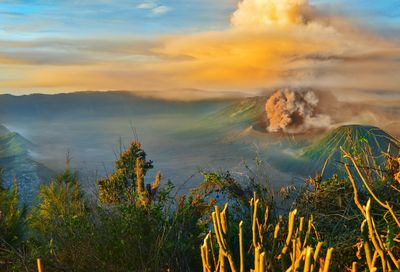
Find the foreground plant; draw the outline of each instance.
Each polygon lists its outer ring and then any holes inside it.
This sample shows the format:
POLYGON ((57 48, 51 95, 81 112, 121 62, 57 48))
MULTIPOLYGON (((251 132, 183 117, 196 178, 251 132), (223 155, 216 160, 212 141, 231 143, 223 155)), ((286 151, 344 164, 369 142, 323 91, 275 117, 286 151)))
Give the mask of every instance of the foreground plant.
POLYGON ((3 184, 2 175, 2 170, 0 167, 0 271, 4 271, 11 268, 16 259, 24 265, 25 259, 25 255, 22 249, 22 245, 24 240, 24 233, 26 225, 26 207, 21 205, 19 201, 17 184, 15 179, 13 186, 7 189, 3 184))
MULTIPOLYGON (((370 195, 366 205, 362 205, 359 199, 359 191, 354 177, 348 165, 346 163, 345 168, 354 190, 354 201, 364 218, 361 226, 362 240, 359 246, 359 249, 363 248, 367 267, 371 271, 400 271, 400 255, 399 251, 400 241, 400 219, 399 212, 394 210, 393 206, 387 201, 381 200, 372 188, 371 184, 370 176, 365 176, 360 169, 356 162, 355 158, 348 152, 342 149, 345 158, 348 158, 355 169, 364 187, 370 195), (386 223, 387 228, 384 232, 377 222, 371 212, 372 204, 373 200, 383 212, 383 219, 386 223), (398 255, 396 256, 396 250, 398 255)), ((393 177, 388 177, 400 183, 398 179, 400 172, 393 172, 393 177)), ((398 184, 392 184, 393 192, 399 193, 398 184)), ((358 262, 353 262, 352 271, 357 271, 358 262)))
MULTIPOLYGON (((108 204, 112 205, 124 203, 136 203, 138 199, 134 195, 141 197, 140 202, 146 202, 146 197, 144 193, 146 189, 144 183, 144 176, 146 175, 147 171, 153 168, 153 162, 146 159, 146 154, 139 141, 133 141, 130 145, 128 149, 123 152, 115 163, 115 172, 106 178, 103 178, 97 181, 99 192, 99 200, 104 204, 108 204)), ((159 174, 158 174, 153 186, 158 187, 160 179, 159 174)), ((148 194, 152 194, 150 190, 148 194)))
POLYGON ((320 254, 322 250, 323 243, 319 240, 314 248, 312 240, 319 237, 315 229, 312 218, 309 219, 306 227, 304 217, 302 217, 296 223, 296 218, 297 210, 291 211, 288 217, 287 229, 284 230, 283 218, 280 216, 274 228, 268 221, 269 215, 269 209, 266 207, 260 220, 259 212, 260 208, 256 193, 250 202, 252 209, 252 219, 251 223, 252 239, 251 244, 248 250, 245 249, 244 241, 243 220, 239 224, 239 255, 236 259, 233 252, 234 246, 228 238, 229 234, 228 225, 228 204, 226 204, 221 212, 218 206, 215 206, 215 210, 212 214, 214 234, 210 231, 204 240, 201 250, 201 254, 204 272, 219 271, 225 271, 229 270, 234 272, 238 271, 242 272, 249 269, 256 272, 273 271, 296 271, 300 270, 307 271, 329 271, 330 260, 333 252, 333 248, 328 249, 325 258, 321 258, 320 254), (251 255, 252 259, 252 263, 245 263, 246 255, 251 255))

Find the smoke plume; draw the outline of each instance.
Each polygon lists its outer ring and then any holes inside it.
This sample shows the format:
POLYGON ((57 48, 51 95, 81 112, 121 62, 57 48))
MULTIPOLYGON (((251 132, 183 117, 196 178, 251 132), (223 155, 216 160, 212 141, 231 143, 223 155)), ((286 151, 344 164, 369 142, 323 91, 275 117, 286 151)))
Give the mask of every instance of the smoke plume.
POLYGON ((270 96, 266 103, 266 110, 267 118, 269 123, 267 129, 270 132, 277 132, 281 131, 287 133, 303 133, 313 128, 328 128, 331 124, 331 118, 327 115, 316 113, 319 100, 315 93, 311 91, 302 92, 285 89, 286 90, 278 90, 270 96))
POLYGON ((278 25, 303 24, 309 23, 314 16, 312 7, 307 0, 245 0, 240 3, 236 12, 232 15, 231 22, 233 26, 245 27, 264 26, 278 25))

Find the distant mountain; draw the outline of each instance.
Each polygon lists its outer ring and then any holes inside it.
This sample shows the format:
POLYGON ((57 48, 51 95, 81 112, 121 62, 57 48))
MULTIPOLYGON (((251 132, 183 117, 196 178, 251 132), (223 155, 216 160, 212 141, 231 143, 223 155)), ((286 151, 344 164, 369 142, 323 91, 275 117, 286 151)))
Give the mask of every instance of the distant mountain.
POLYGON ((212 118, 223 121, 242 123, 251 124, 263 117, 265 110, 265 105, 268 97, 261 97, 256 97, 246 98, 235 102, 221 110, 212 115, 212 118))
POLYGON ((9 131, 5 126, 0 125, 0 165, 4 170, 3 178, 6 188, 12 185, 14 178, 16 179, 22 201, 26 203, 33 201, 37 194, 39 184, 48 181, 53 174, 53 172, 48 168, 32 159, 30 151, 34 149, 34 145, 29 141, 17 133, 9 131))
POLYGON ((371 155, 376 158, 378 163, 382 163, 383 161, 381 154, 388 151, 392 154, 399 154, 400 142, 392 136, 379 128, 371 126, 359 125, 347 125, 336 128, 329 132, 321 139, 304 149, 304 151, 301 157, 303 159, 310 162, 311 166, 310 169, 316 171, 322 168, 327 159, 329 163, 325 172, 330 173, 337 169, 337 163, 342 160, 342 154, 339 147, 342 147, 350 152, 362 152, 366 147, 370 148, 371 155))
POLYGON ((131 92, 124 91, 94 92, 81 92, 49 95, 41 94, 36 94, 17 96, 6 94, 0 96, 0 122, 36 119, 49 120, 69 119, 74 120, 78 118, 82 119, 136 115, 135 116, 141 115, 188 112, 201 113, 210 113, 230 103, 222 100, 208 100, 188 102, 178 101, 172 101, 138 96, 131 92))
POLYGON ((208 113, 197 126, 200 128, 198 133, 204 133, 225 134, 221 142, 229 143, 244 139, 258 133, 255 131, 261 131, 264 135, 266 122, 265 117, 265 105, 267 98, 260 96, 261 97, 256 97, 237 99, 231 101, 227 101, 226 105, 222 105, 215 111, 208 113))

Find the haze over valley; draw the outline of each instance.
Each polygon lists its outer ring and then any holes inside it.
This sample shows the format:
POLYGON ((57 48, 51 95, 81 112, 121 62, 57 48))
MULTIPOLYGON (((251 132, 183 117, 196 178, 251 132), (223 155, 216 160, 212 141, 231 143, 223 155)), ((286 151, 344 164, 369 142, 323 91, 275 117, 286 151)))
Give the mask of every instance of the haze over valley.
MULTIPOLYGON (((113 172, 115 159, 135 139, 140 140, 150 159, 154 161, 155 169, 149 173, 150 177, 160 170, 165 180, 171 180, 182 190, 186 191, 197 186, 202 180, 201 171, 230 171, 240 176, 247 175, 246 165, 254 169, 257 160, 263 161, 263 175, 275 188, 301 183, 305 177, 312 176, 320 171, 328 155, 306 162, 302 154, 310 145, 321 149, 332 148, 332 152, 337 152, 342 143, 336 143, 329 147, 322 139, 336 128, 346 125, 374 125, 384 129, 395 137, 399 135, 390 117, 394 109, 390 107, 369 107, 368 111, 357 111, 363 108, 360 104, 338 102, 333 94, 308 90, 295 90, 284 89, 261 96, 225 99, 208 99, 196 101, 181 101, 142 97, 130 92, 82 92, 69 94, 16 96, 0 95, 0 121, 5 127, 32 142, 32 146, 22 146, 28 150, 30 159, 48 168, 47 174, 62 171, 65 166, 67 153, 71 160, 71 167, 79 171, 85 190, 92 194, 95 190, 96 180, 113 172), (276 107, 272 116, 267 110, 276 107), (374 117, 366 120, 366 116, 374 117)), ((50 178, 42 175, 38 177, 30 177, 38 184, 50 178)), ((389 142, 378 137, 378 141, 383 141, 377 152, 386 149, 389 142)), ((336 168, 340 155, 329 162, 336 168)), ((7 172, 12 175, 13 168, 7 172)))

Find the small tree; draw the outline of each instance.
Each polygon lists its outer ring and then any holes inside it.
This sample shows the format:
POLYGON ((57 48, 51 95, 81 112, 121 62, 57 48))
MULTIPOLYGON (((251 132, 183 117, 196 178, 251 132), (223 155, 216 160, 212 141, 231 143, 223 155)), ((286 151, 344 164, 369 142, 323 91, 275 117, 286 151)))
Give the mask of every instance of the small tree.
POLYGON ((115 164, 116 171, 107 178, 105 178, 98 180, 99 196, 101 202, 105 204, 117 204, 127 202, 133 203, 135 201, 134 197, 134 193, 139 191, 139 193, 145 190, 143 179, 149 169, 153 169, 153 164, 152 160, 146 161, 146 154, 138 141, 133 141, 127 150, 122 153, 115 164))
POLYGON ((44 260, 47 267, 52 267, 56 270, 75 271, 80 271, 87 269, 91 266, 90 254, 92 251, 91 238, 92 232, 94 226, 89 217, 89 212, 82 192, 78 180, 77 174, 72 172, 67 166, 65 171, 54 178, 50 184, 41 186, 39 195, 40 201, 37 207, 32 210, 30 215, 31 239, 32 252, 44 260))

